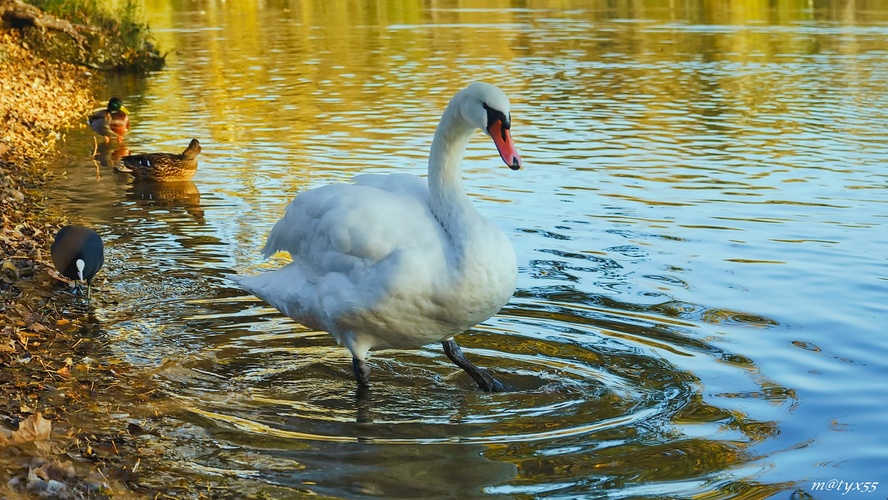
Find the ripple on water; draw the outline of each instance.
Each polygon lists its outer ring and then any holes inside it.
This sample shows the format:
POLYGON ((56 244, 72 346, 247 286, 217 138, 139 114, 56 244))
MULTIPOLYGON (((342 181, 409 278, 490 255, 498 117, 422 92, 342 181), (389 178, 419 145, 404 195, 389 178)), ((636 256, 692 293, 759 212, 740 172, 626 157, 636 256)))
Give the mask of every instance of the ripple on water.
MULTIPOLYGON (((143 425, 162 429, 149 439, 166 440, 165 457, 148 470, 222 481, 235 491, 284 498, 302 495, 442 497, 492 495, 586 497, 765 497, 788 486, 761 482, 810 476, 809 454, 782 460, 781 451, 830 442, 815 417, 834 414, 834 399, 811 404, 825 388, 867 402, 867 420, 838 417, 825 424, 844 441, 878 427, 877 378, 860 371, 880 351, 872 325, 883 309, 883 282, 853 278, 884 275, 879 244, 885 175, 872 168, 884 159, 884 75, 883 27, 871 32, 854 25, 717 26, 588 17, 588 11, 511 10, 500 26, 522 27, 507 55, 524 76, 501 83, 513 99, 514 134, 528 167, 514 175, 490 168, 490 144, 475 138, 466 157, 466 188, 481 210, 510 233, 520 260, 519 292, 502 314, 458 338, 468 355, 516 389, 508 394, 484 394, 434 345, 412 351, 379 351, 371 361, 374 391, 356 399, 349 354, 325 334, 306 330, 231 286, 222 275, 281 265, 285 258, 258 265, 261 241, 294 193, 363 171, 422 171, 436 114, 467 74, 487 74, 494 65, 488 39, 460 36, 450 9, 432 9, 443 28, 392 17, 398 29, 372 25, 328 30, 271 15, 261 26, 287 25, 276 38, 260 37, 262 54, 249 53, 251 38, 183 31, 179 46, 191 53, 131 93, 138 127, 130 135, 131 147, 181 148, 181 130, 198 130, 206 146, 195 182, 177 189, 149 189, 108 170, 120 150, 104 150, 90 165, 71 165, 73 185, 61 196, 66 207, 100 224, 108 239, 108 268, 94 334, 108 337, 108 351, 144 368, 157 382, 143 425), (856 306, 841 310, 823 290, 843 290, 856 306), (246 61, 244 65, 215 65, 219 46, 246 61), (799 51, 780 40, 805 41, 810 28, 819 38, 799 51), (428 36, 462 49, 426 51, 428 36), (806 391, 807 414, 799 420, 797 391, 806 391), (799 297, 786 301, 775 291, 787 286, 799 297)), ((501 15, 491 10, 476 17, 483 22, 501 15)))
MULTIPOLYGON (((210 475, 249 478, 290 491, 323 478, 353 485, 357 492, 392 486, 426 494, 452 492, 455 488, 444 480, 455 456, 477 468, 464 487, 489 488, 491 493, 546 491, 579 492, 608 483, 610 476, 634 477, 633 484, 688 478, 685 491, 703 490, 701 477, 753 461, 746 448, 778 432, 772 421, 758 421, 728 405, 720 406, 702 395, 700 377, 668 360, 674 355, 725 361, 724 368, 744 377, 753 364, 730 359, 730 354, 688 333, 706 312, 688 303, 647 306, 608 303, 610 299, 556 288, 527 292, 495 319, 457 338, 469 356, 515 389, 502 394, 480 394, 469 377, 450 363, 437 345, 413 351, 379 351, 371 358, 373 389, 367 396, 356 396, 349 354, 324 333, 301 328, 259 302, 233 293, 195 303, 207 310, 193 319, 216 334, 203 338, 200 356, 181 353, 156 370, 166 400, 156 404, 169 410, 166 424, 183 432, 169 438, 189 444, 177 447, 177 459, 210 475), (424 458, 426 468, 441 452, 452 457, 434 484, 420 484, 384 467, 403 461, 404 453, 424 458), (685 460, 700 460, 705 466, 689 478, 685 460), (575 480, 564 484, 556 479, 563 467, 572 469, 575 480), (362 459, 368 446, 374 448, 374 464, 362 459), (338 463, 335 472, 324 470, 324 463, 338 463)), ((794 396, 778 387, 719 395, 717 401, 757 398, 780 403, 794 396)), ((308 488, 318 494, 329 486, 308 488)))

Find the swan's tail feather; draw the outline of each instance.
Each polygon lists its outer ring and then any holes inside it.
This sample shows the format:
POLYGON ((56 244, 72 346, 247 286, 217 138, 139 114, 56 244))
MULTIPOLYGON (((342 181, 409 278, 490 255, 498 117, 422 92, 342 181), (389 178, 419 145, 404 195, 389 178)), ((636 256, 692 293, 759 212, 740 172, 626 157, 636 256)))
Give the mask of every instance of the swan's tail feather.
POLYGON ((302 236, 302 226, 306 223, 291 212, 291 208, 296 201, 287 206, 287 209, 284 216, 274 225, 267 238, 265 245, 262 247, 261 252, 266 259, 280 251, 286 251, 292 254, 296 251, 297 245, 302 236))
POLYGON ((263 281, 261 280, 262 274, 251 276, 246 276, 231 274, 225 274, 224 277, 232 281, 245 291, 251 294, 259 296, 256 292, 262 288, 263 281))
POLYGON ((277 232, 275 231, 277 224, 272 230, 267 239, 265 244, 260 251, 266 260, 279 251, 284 249, 277 232))

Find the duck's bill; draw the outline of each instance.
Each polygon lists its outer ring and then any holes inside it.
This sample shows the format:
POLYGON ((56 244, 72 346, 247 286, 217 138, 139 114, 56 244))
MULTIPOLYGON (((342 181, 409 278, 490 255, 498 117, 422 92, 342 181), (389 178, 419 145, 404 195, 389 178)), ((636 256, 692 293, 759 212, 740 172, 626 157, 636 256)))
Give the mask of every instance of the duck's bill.
POLYGON ((489 134, 493 140, 502 159, 511 169, 518 170, 521 166, 521 159, 516 147, 513 142, 510 135, 510 130, 503 127, 502 121, 495 121, 488 129, 489 134))

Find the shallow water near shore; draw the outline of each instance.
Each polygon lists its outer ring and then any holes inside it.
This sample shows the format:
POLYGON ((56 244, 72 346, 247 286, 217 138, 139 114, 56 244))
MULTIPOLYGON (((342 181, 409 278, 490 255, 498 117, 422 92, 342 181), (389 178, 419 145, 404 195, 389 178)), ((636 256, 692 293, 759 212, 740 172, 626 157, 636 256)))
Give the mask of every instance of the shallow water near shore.
POLYGON ((171 49, 166 70, 145 77, 112 77, 104 93, 122 96, 134 122, 124 147, 95 145, 89 129, 73 130, 60 147, 67 159, 54 167, 65 175, 52 199, 75 221, 95 226, 107 244, 92 334, 107 340, 107 355, 127 363, 158 387, 147 401, 121 402, 120 428, 137 421, 164 451, 141 458, 143 484, 205 483, 239 496, 263 492, 277 499, 311 494, 335 497, 589 497, 622 498, 842 496, 829 480, 881 481, 876 494, 884 497, 888 436, 883 424, 888 378, 884 324, 888 282, 888 174, 883 173, 888 122, 888 8, 717 11, 676 9, 596 10, 579 1, 569 10, 476 1, 466 8, 344 3, 242 5, 231 1, 197 7, 146 2, 145 13, 160 46, 171 49), (475 79, 498 84, 512 98, 512 134, 526 165, 516 173, 502 165, 490 140, 477 133, 464 163, 465 186, 480 210, 511 236, 521 272, 515 297, 499 315, 456 338, 470 357, 516 389, 505 394, 483 394, 434 344, 415 351, 378 351, 371 360, 373 391, 357 398, 348 352, 325 333, 307 330, 234 286, 224 275, 257 273, 287 263, 285 254, 261 260, 263 239, 296 193, 365 172, 422 174, 436 121, 451 95, 475 79), (112 168, 124 150, 181 152, 193 137, 202 141, 198 172, 191 182, 140 185, 112 168))

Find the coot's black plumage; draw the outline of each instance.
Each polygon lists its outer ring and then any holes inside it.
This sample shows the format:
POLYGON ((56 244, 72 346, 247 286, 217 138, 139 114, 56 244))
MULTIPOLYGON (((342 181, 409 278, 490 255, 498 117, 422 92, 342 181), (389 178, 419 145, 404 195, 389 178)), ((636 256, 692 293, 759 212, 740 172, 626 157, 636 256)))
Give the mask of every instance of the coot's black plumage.
POLYGON ((86 295, 88 300, 90 294, 91 282, 96 273, 100 270, 104 262, 104 248, 102 240, 95 230, 81 226, 70 225, 60 229, 51 247, 52 260, 57 270, 65 277, 75 281, 75 291, 82 291, 80 282, 86 281, 87 285, 86 295))

